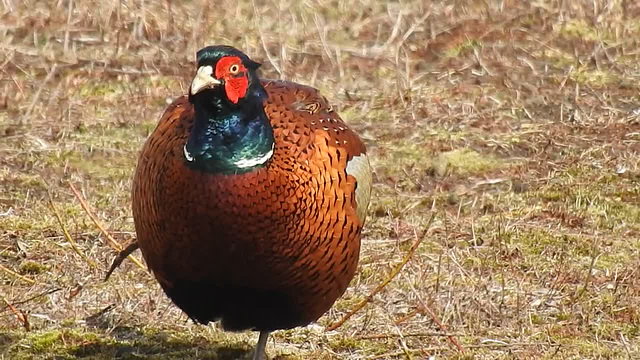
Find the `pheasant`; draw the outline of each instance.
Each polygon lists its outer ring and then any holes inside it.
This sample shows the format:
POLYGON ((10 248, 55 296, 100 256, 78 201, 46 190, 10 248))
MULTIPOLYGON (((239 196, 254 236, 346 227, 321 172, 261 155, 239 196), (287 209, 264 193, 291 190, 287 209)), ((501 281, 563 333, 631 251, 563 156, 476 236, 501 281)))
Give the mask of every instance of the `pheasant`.
POLYGON ((355 273, 359 256, 361 234, 371 193, 371 169, 364 144, 314 88, 291 82, 259 79, 257 72, 260 65, 234 47, 217 45, 206 47, 197 52, 197 70, 187 94, 174 101, 166 110, 142 149, 133 181, 132 206, 138 244, 150 269, 168 297, 194 321, 202 323, 219 320, 227 331, 256 330, 260 333, 253 359, 262 359, 269 332, 307 325, 322 316, 344 292, 355 273))

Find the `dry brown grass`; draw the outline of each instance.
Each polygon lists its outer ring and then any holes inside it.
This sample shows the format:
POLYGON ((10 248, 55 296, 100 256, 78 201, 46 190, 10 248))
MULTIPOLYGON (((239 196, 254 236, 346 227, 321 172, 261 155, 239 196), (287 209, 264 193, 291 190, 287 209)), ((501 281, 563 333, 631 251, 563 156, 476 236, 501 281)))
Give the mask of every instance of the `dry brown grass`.
POLYGON ((68 0, 51 1, 3 0, 0 18, 0 296, 0 359, 127 358, 223 359, 248 358, 257 335, 250 333, 231 334, 191 323, 165 296, 150 276, 126 260, 108 282, 101 281, 114 253, 69 189, 68 182, 76 185, 98 217, 122 244, 134 237, 129 201, 130 181, 137 153, 170 98, 183 94, 193 71, 194 50, 206 44, 228 42, 263 62, 264 77, 281 77, 316 86, 339 108, 342 115, 367 140, 375 166, 374 196, 364 239, 359 273, 343 296, 317 326, 276 333, 267 350, 272 357, 315 359, 420 359, 424 358, 495 359, 632 359, 640 357, 640 208, 640 6, 631 0, 536 1, 320 1, 263 3, 258 1, 180 2, 68 0), (435 217, 427 237, 398 276, 338 330, 324 331, 370 293, 403 258, 433 213, 435 217), (461 354, 448 338, 454 338, 466 351, 461 354), (444 324, 446 331, 437 326, 428 309, 444 324), (61 227, 48 198, 60 214, 61 227), (62 232, 66 228, 78 251, 62 232))

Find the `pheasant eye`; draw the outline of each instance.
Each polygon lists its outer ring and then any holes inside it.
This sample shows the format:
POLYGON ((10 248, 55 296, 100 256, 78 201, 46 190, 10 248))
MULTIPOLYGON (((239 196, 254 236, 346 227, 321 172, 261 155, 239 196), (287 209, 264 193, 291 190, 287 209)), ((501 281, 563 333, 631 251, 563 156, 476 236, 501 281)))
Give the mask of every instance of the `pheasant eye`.
POLYGON ((236 64, 234 64, 230 66, 229 71, 230 73, 235 75, 236 74, 239 72, 239 66, 236 64))

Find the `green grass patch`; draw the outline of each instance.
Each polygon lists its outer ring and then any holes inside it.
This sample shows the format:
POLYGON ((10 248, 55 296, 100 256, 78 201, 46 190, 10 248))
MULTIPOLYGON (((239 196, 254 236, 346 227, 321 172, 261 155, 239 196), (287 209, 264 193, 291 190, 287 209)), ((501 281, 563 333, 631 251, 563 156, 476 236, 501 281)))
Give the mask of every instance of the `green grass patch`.
POLYGON ((501 161, 491 155, 486 154, 482 154, 470 149, 459 149, 448 152, 442 153, 434 160, 433 167, 435 171, 438 175, 442 176, 448 173, 454 173, 460 175, 475 175, 493 170, 501 166, 501 161))

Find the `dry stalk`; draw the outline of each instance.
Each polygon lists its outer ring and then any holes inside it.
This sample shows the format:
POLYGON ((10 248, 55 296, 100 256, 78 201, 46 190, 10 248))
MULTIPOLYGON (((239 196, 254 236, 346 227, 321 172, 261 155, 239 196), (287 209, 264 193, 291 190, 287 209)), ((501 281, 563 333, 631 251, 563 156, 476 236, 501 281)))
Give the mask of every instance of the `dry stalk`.
MULTIPOLYGON (((442 332, 446 333, 448 330, 446 326, 442 324, 437 315, 427 306, 411 283, 409 283, 409 287, 410 286, 423 311, 426 311, 430 315, 432 319, 438 326, 442 332)), ((448 340, 457 348, 459 352, 464 353, 464 349, 462 347, 453 335, 447 335, 448 340)))
POLYGON ((432 215, 422 233, 416 240, 404 258, 393 270, 382 283, 381 283, 364 299, 338 321, 328 326, 326 331, 330 331, 335 330, 373 299, 373 297, 392 281, 401 271, 411 258, 425 237, 431 225, 435 215, 432 215))
MULTIPOLYGON (((26 299, 21 301, 13 302, 14 307, 15 306, 24 304, 39 298, 45 296, 55 293, 62 290, 62 288, 55 288, 45 292, 37 294, 26 299)), ((4 309, 1 310, 4 311, 4 309)))
POLYGON ((13 271, 0 264, 0 269, 4 271, 9 274, 14 276, 21 280, 22 280, 31 284, 36 284, 36 281, 21 275, 20 274, 13 271))
POLYGON ((65 55, 66 55, 69 49, 70 32, 73 9, 74 3, 73 5, 73 0, 69 0, 68 3, 68 10, 66 26, 64 38, 63 51, 65 55))
POLYGON ((587 290, 592 277, 594 267, 597 260, 600 256, 596 242, 597 242, 597 238, 593 240, 593 244, 591 260, 587 275, 584 283, 582 289, 579 290, 577 294, 576 298, 580 298, 587 290))
MULTIPOLYGON (((112 248, 119 252, 123 250, 122 246, 118 243, 102 225, 97 218, 89 208, 87 203, 82 196, 73 185, 72 183, 69 183, 70 188, 80 203, 82 207, 94 223, 106 238, 108 243, 110 244, 112 248)), ((146 271, 145 266, 136 258, 130 254, 128 256, 130 260, 140 268, 146 271)))
POLYGON ((407 314, 398 319, 394 321, 394 325, 398 325, 412 318, 418 314, 423 314, 425 310, 420 307, 418 307, 407 314))
MULTIPOLYGON (((458 336, 462 334, 451 333, 435 332, 418 332, 414 333, 401 334, 403 338, 404 337, 435 337, 454 336, 458 336)), ((356 339, 363 340, 383 339, 399 337, 400 334, 392 334, 383 334, 365 335, 357 336, 356 339)))
POLYGON ((261 43, 266 55, 268 60, 276 71, 277 71, 282 79, 283 74, 282 71, 275 60, 271 55, 269 51, 263 34, 263 30, 261 26, 260 18, 257 6, 255 0, 252 0, 252 4, 254 15, 254 22, 258 30, 261 43))
POLYGON ((65 237, 70 244, 73 250, 92 268, 96 268, 96 263, 87 257, 78 247, 76 243, 71 236, 67 230, 57 209, 51 197, 51 193, 48 193, 48 197, 49 203, 60 226, 62 230, 65 237))
POLYGON ((45 78, 41 83, 34 96, 25 113, 19 121, 19 125, 24 125, 29 119, 34 108, 40 97, 43 90, 48 82, 52 79, 55 74, 57 70, 57 64, 54 63, 52 67, 49 72, 45 78))
MULTIPOLYGON (((494 343, 471 345, 467 346, 468 348, 473 349, 481 349, 504 348, 511 348, 533 346, 533 347, 538 346, 547 345, 544 343, 524 343, 494 343)), ((395 358, 406 354, 406 351, 402 350, 403 351, 398 351, 386 353, 366 358, 370 360, 379 359, 384 359, 395 358)), ((443 352, 448 349, 441 346, 434 347, 428 347, 416 349, 409 349, 410 352, 415 353, 420 353, 425 354, 428 352, 443 352)))
POLYGON ((30 331, 30 324, 25 313, 23 311, 19 310, 12 305, 6 298, 2 297, 3 300, 10 309, 13 312, 17 319, 22 325, 25 329, 26 331, 30 331))

